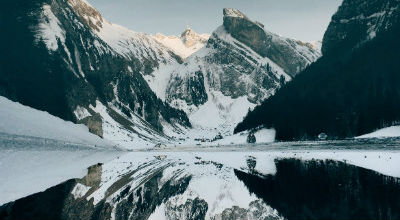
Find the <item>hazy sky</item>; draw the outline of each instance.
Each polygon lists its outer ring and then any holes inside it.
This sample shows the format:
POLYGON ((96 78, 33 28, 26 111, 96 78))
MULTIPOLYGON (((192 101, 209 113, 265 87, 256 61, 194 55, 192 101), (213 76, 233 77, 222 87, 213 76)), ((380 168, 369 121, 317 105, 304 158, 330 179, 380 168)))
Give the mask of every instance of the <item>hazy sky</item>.
POLYGON ((124 26, 136 31, 150 33, 150 34, 161 33, 168 35, 177 35, 184 31, 187 24, 198 33, 210 33, 222 24, 222 9, 226 7, 237 8, 247 15, 250 19, 258 21, 264 24, 266 29, 279 34, 305 41, 321 40, 331 17, 343 0, 88 0, 94 7, 98 9, 107 20, 124 26))

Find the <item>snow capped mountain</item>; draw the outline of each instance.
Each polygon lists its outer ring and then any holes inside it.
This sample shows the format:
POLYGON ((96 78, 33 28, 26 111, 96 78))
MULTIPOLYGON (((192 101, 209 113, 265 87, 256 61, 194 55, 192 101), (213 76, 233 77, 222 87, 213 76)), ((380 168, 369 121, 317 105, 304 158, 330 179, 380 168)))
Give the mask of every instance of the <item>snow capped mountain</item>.
MULTIPOLYGON (((169 72, 170 76, 164 78, 160 77, 168 75, 164 72, 154 72, 155 78, 146 80, 158 96, 175 107, 184 110, 189 116, 191 122, 196 128, 208 130, 205 132, 196 132, 200 134, 209 133, 207 138, 211 138, 220 132, 226 134, 231 133, 234 125, 242 120, 246 113, 256 105, 273 94, 282 84, 288 81, 297 73, 319 57, 320 53, 311 44, 305 43, 282 37, 266 31, 260 23, 251 21, 240 11, 233 9, 224 9, 224 24, 214 31, 204 47, 185 59, 184 63, 170 68, 169 72)), ((193 31, 189 30, 184 33, 193 31)))
POLYGON ((0 94, 35 108, 47 111, 66 120, 86 124, 91 132, 128 148, 151 146, 159 142, 169 143, 172 139, 166 133, 173 134, 191 126, 184 112, 173 108, 158 98, 150 88, 143 77, 149 74, 163 65, 176 65, 181 59, 170 50, 159 43, 149 35, 134 32, 105 20, 98 11, 83 0, 55 0, 49 1, 41 0, 21 6, 17 2, 9 4, 9 18, 5 21, 17 37, 5 36, 10 43, 4 46, 13 53, 3 59, 4 63, 4 69, 1 73, 0 94), (26 54, 27 57, 21 65, 20 54, 26 54), (11 19, 19 16, 22 19, 11 19), (22 46, 19 42, 25 42, 22 46))
POLYGON ((231 134, 235 124, 241 121, 248 111, 275 92, 279 87, 307 65, 319 57, 319 53, 309 44, 281 37, 264 30, 262 25, 249 19, 238 10, 224 9, 224 24, 211 35, 199 34, 188 28, 178 37, 153 36, 133 31, 109 22, 85 0, 41 0, 37 3, 28 4, 19 10, 17 3, 10 3, 10 17, 27 15, 23 21, 11 20, 7 21, 17 37, 13 39, 9 36, 7 48, 14 53, 4 59, 4 69, 0 81, 0 94, 35 108, 46 111, 61 118, 88 126, 89 131, 127 148, 149 147, 159 143, 174 144, 183 139, 195 139, 200 138, 213 139, 218 133, 231 134), (18 54, 29 54, 27 61, 20 65, 18 54), (190 130, 192 122, 197 129, 190 130), (27 42, 22 47, 17 42, 27 42), (31 86, 26 89, 27 81, 31 86))
MULTIPOLYGON (((230 8, 226 8, 223 10, 224 16, 224 17, 229 18, 227 17, 232 18, 236 18, 249 20, 246 15, 245 15, 240 11, 238 9, 230 8)), ((257 25, 261 25, 261 26, 263 25, 259 24, 257 25)))
POLYGON ((181 35, 180 37, 174 36, 165 36, 159 33, 154 36, 155 39, 162 44, 173 51, 174 53, 178 55, 183 59, 185 59, 192 54, 204 47, 210 37, 210 35, 206 34, 198 34, 190 28, 188 27, 181 35))
POLYGON ((211 35, 206 34, 202 34, 200 35, 195 32, 189 27, 181 34, 181 38, 186 47, 190 47, 196 44, 201 43, 205 44, 210 36, 211 35))
POLYGON ((140 70, 142 74, 148 74, 158 68, 160 64, 173 63, 177 62, 176 58, 176 54, 153 39, 153 37, 147 34, 135 32, 124 27, 110 22, 102 18, 101 14, 86 1, 84 0, 68 0, 68 2, 77 13, 93 31, 101 39, 117 53, 132 61, 139 59, 140 64, 144 67, 140 70))

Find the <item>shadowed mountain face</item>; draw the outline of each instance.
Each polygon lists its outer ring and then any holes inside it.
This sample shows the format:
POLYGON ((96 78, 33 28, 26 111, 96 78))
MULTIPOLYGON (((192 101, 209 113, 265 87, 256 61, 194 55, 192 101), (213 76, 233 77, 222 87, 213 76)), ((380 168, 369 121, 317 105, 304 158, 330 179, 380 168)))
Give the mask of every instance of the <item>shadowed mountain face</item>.
POLYGON ((391 29, 397 24, 393 22, 399 19, 400 13, 399 0, 371 0, 367 1, 361 0, 346 0, 340 7, 337 13, 333 15, 331 23, 329 25, 327 30, 324 35, 322 49, 323 56, 325 55, 344 52, 352 48, 357 47, 374 38, 381 33, 391 29))
POLYGON ((279 159, 275 161, 277 171, 275 175, 259 176, 235 170, 236 175, 247 187, 252 192, 262 199, 273 208, 277 209, 285 218, 289 219, 396 219, 400 218, 400 179, 383 175, 376 172, 337 161, 328 160, 324 161, 317 160, 303 161, 296 159, 279 159))
POLYGON ((293 80, 249 114, 236 128, 235 133, 262 125, 276 128, 278 140, 301 140, 316 139, 319 134, 326 133, 330 139, 353 137, 368 133, 380 128, 390 126, 400 120, 400 105, 398 101, 400 94, 400 66, 398 60, 400 49, 400 44, 398 38, 400 31, 400 21, 397 10, 400 6, 400 1, 350 1, 345 0, 342 5, 332 19, 323 41, 323 56, 303 71, 293 80))

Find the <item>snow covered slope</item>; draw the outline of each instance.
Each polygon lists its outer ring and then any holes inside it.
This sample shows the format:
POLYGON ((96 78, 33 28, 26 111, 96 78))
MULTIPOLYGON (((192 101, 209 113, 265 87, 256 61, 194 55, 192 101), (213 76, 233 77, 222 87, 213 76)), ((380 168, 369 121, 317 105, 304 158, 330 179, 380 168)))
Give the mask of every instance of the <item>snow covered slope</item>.
POLYGON ((87 127, 83 125, 78 125, 61 119, 51 115, 49 113, 31 108, 9 100, 7 98, 0 96, 0 133, 3 133, 11 135, 18 135, 27 136, 50 139, 61 141, 72 144, 78 144, 87 146, 109 148, 113 146, 112 143, 97 136, 89 132, 87 127))
POLYGON ((174 36, 166 36, 162 34, 159 33, 154 36, 155 39, 162 44, 170 49, 176 54, 180 56, 181 58, 185 59, 192 54, 196 52, 205 46, 210 36, 211 35, 205 34, 198 34, 190 28, 188 27, 181 35, 180 37, 174 36))
POLYGON ((356 137, 357 139, 370 138, 387 138, 396 137, 400 137, 400 126, 390 126, 392 127, 383 128, 371 133, 356 137))
POLYGON ((138 59, 142 65, 140 72, 143 74, 149 74, 155 69, 157 69, 161 63, 172 63, 177 62, 175 53, 174 55, 171 50, 157 42, 149 34, 135 32, 124 27, 110 22, 103 18, 102 15, 85 0, 68 0, 68 2, 75 11, 90 27, 97 36, 113 49, 113 51, 129 59, 134 62, 138 59))

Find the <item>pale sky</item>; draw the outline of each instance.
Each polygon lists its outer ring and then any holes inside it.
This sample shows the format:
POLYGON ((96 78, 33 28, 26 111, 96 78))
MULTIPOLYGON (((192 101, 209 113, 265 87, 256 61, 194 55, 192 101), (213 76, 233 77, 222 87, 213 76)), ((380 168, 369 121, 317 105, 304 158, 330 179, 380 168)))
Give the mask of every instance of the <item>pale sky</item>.
POLYGON ((342 0, 88 0, 106 19, 114 23, 119 24, 135 31, 148 33, 151 34, 162 33, 166 35, 179 35, 188 25, 195 31, 199 33, 212 33, 218 26, 222 25, 222 9, 226 7, 239 9, 252 20, 256 20, 265 25, 265 29, 283 36, 290 37, 304 41, 310 41, 321 40, 333 14, 335 13, 342 0))

